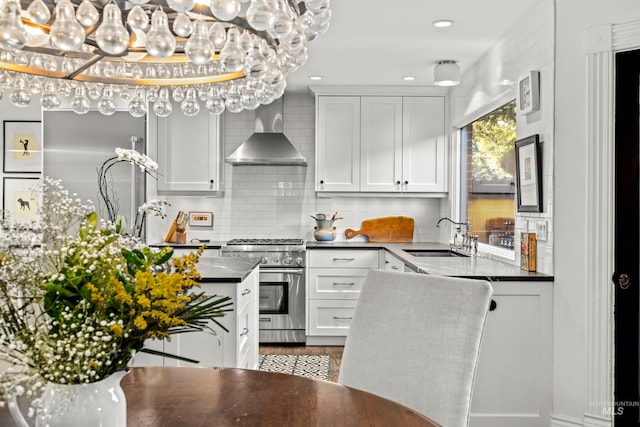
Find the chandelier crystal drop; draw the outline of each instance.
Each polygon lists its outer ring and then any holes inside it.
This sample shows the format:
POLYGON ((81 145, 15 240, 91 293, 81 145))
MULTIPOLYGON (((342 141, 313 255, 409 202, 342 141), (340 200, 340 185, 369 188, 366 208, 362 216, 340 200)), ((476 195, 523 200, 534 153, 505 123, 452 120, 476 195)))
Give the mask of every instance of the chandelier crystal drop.
POLYGON ((46 111, 66 104, 79 115, 95 109, 108 116, 125 107, 133 116, 140 117, 152 111, 162 118, 179 109, 186 116, 195 116, 202 110, 217 115, 225 111, 238 112, 270 103, 284 93, 287 75, 302 66, 307 60, 307 43, 327 31, 331 15, 329 0, 0 0, 0 98, 9 99, 15 106, 26 107, 35 99, 46 111))

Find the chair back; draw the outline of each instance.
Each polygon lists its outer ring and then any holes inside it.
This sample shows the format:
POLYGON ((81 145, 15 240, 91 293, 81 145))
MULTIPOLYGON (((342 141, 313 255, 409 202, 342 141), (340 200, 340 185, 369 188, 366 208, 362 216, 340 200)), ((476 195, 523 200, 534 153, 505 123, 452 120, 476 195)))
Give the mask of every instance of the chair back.
POLYGON ((468 425, 473 385, 481 342, 493 290, 487 281, 378 270, 371 270, 365 280, 355 310, 345 345, 338 381, 344 385, 370 392, 400 403, 421 413, 445 427, 462 427, 468 425))

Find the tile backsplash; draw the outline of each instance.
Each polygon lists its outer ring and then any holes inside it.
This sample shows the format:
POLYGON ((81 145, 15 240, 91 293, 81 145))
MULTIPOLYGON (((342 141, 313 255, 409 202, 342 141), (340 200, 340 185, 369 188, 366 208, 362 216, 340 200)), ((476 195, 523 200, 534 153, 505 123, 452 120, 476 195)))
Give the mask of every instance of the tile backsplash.
MULTIPOLYGON (((306 94, 287 94, 285 98, 284 133, 308 161, 308 166, 234 166, 224 163, 225 174, 224 195, 220 197, 188 196, 162 196, 171 203, 166 219, 153 218, 149 220, 148 237, 149 243, 161 241, 178 211, 211 211, 214 215, 214 228, 192 228, 188 230, 188 239, 197 238, 224 241, 234 238, 302 238, 312 241, 315 222, 310 216, 320 212, 332 214, 336 212, 344 219, 336 222, 338 240, 346 240, 344 233, 345 228, 360 229, 362 220, 386 216, 403 215, 415 218, 414 241, 439 241, 440 231, 435 226, 445 199, 377 197, 316 197, 314 184, 315 166, 315 114, 314 97, 306 94)), ((254 111, 244 111, 237 114, 225 114, 223 122, 224 156, 229 155, 254 132, 254 111)), ((148 198, 158 198, 154 182, 150 182, 148 198)), ((357 240, 366 240, 361 236, 356 236, 357 240)))

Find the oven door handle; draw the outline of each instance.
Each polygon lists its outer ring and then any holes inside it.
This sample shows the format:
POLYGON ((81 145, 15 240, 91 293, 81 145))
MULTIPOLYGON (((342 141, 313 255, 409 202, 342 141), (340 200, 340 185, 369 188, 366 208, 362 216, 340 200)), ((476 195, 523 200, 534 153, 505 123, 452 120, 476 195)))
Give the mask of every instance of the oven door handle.
POLYGON ((261 268, 260 272, 267 274, 271 273, 278 274, 292 274, 301 275, 305 272, 304 271, 303 269, 275 269, 261 268))

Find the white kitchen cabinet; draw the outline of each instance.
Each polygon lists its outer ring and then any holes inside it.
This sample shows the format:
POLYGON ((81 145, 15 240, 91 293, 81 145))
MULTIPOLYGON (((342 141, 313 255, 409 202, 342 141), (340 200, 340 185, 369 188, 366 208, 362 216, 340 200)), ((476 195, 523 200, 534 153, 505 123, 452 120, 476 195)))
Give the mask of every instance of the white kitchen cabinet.
POLYGON ((346 191, 350 192, 359 191, 360 185, 360 97, 321 97, 318 101, 316 120, 317 141, 322 143, 316 143, 316 191, 346 191))
MULTIPOLYGON (((200 361, 197 366, 242 368, 257 369, 258 365, 258 281, 259 269, 255 268, 246 279, 239 283, 235 282, 224 283, 208 282, 201 283, 200 289, 209 295, 230 296, 233 302, 233 311, 229 312, 223 317, 218 319, 230 332, 226 332, 212 322, 211 326, 215 334, 210 331, 185 333, 172 335, 171 340, 160 341, 154 340, 149 340, 149 346, 154 349, 200 361)), ((194 364, 168 357, 163 358, 142 353, 136 357, 134 366, 193 366, 194 364)))
POLYGON ((401 272, 405 271, 405 262, 393 255, 388 251, 384 251, 384 269, 387 270, 397 271, 401 272))
POLYGON ((402 191, 410 193, 426 192, 433 193, 446 192, 447 155, 445 137, 446 133, 445 124, 445 97, 403 97, 402 140, 402 191))
POLYGON ((346 337, 360 291, 365 278, 369 270, 379 268, 379 251, 366 249, 360 250, 309 250, 307 292, 308 297, 307 312, 307 329, 308 341, 313 342, 313 337, 346 337))
MULTIPOLYGON (((149 115, 150 119, 149 130, 151 139, 157 140, 157 159, 159 167, 158 190, 159 194, 177 192, 181 193, 210 194, 223 191, 223 166, 221 117, 201 112, 198 116, 191 117, 176 113, 164 118, 159 118, 153 114, 149 115)), ((174 104, 174 109, 180 109, 179 105, 174 104)))
POLYGON ((403 116, 402 97, 361 97, 361 146, 360 191, 367 192, 400 192, 402 188, 402 120, 403 116))
POLYGON ((547 427, 550 421, 552 382, 552 282, 493 282, 495 308, 488 315, 477 370, 471 408, 470 427, 547 427))
POLYGON ((316 192, 404 193, 432 195, 443 195, 446 191, 446 175, 447 165, 445 96, 317 96, 316 192))

